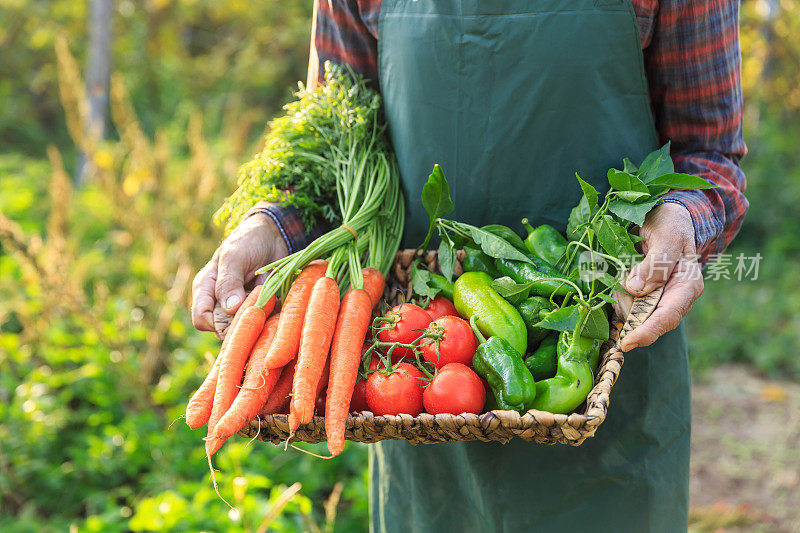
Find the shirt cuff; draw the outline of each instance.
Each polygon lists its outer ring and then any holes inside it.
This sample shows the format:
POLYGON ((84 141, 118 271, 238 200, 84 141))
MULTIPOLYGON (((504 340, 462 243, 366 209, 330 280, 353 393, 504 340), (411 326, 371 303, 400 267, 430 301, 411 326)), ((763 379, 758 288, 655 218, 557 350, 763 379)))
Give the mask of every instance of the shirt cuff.
POLYGON ((325 233, 326 229, 325 224, 317 224, 313 230, 307 233, 305 226, 297 209, 291 206, 282 206, 278 204, 269 202, 260 202, 250 210, 246 216, 251 216, 258 213, 268 216, 275 222, 286 244, 290 254, 303 249, 316 239, 325 233))
POLYGON ((697 252, 702 257, 710 244, 723 232, 724 224, 708 197, 700 190, 673 190, 664 195, 663 201, 681 205, 689 211, 694 229, 697 252))

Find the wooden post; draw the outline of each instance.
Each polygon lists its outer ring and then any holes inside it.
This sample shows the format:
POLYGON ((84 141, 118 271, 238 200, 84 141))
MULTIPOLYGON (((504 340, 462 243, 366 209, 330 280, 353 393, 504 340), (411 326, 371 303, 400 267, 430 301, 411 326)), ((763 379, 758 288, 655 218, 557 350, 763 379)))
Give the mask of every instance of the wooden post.
MULTIPOLYGON (((89 0, 89 46, 88 50, 86 76, 87 97, 89 104, 89 114, 88 123, 84 126, 88 135, 98 139, 103 139, 106 133, 109 85, 111 62, 111 33, 113 0, 89 0)), ((81 154, 76 174, 76 181, 81 182, 86 178, 86 154, 81 154)))

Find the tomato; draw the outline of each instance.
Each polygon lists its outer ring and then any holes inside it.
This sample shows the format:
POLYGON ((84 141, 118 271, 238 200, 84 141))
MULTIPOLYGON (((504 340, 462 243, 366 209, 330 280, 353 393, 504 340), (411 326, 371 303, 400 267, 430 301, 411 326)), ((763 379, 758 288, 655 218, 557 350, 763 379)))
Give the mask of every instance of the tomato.
POLYGON ((349 412, 357 412, 368 411, 370 410, 366 400, 366 388, 367 380, 359 380, 356 384, 351 398, 349 412))
POLYGON ((433 414, 442 414, 447 413, 455 415, 463 413, 471 413, 478 414, 482 412, 486 399, 486 393, 481 378, 467 366, 460 363, 449 363, 442 367, 425 390, 423 394, 423 402, 426 412, 433 414))
POLYGON ((430 301, 426 309, 433 321, 445 316, 459 316, 457 311, 453 303, 445 297, 438 295, 430 301))
POLYGON ((471 367, 472 360, 478 346, 478 341, 468 322, 458 317, 452 316, 445 316, 434 321, 428 326, 427 331, 436 334, 442 335, 441 340, 431 339, 423 339, 419 341, 420 350, 424 359, 439 368, 449 363, 461 363, 471 367))
MULTIPOLYGON (((431 322, 431 317, 425 310, 415 304, 404 303, 388 310, 379 326, 384 329, 379 330, 378 337, 381 342, 397 342, 405 344, 412 344, 418 339, 422 332, 431 322)), ((408 348, 398 347, 392 350, 392 363, 398 362, 403 358, 414 360, 414 351, 408 348)))
POLYGON ((407 363, 400 363, 395 367, 397 371, 387 375, 380 372, 373 372, 368 378, 366 384, 366 400, 370 410, 377 416, 386 415, 408 414, 412 416, 418 416, 423 410, 423 388, 425 384, 424 376, 420 370, 407 363))

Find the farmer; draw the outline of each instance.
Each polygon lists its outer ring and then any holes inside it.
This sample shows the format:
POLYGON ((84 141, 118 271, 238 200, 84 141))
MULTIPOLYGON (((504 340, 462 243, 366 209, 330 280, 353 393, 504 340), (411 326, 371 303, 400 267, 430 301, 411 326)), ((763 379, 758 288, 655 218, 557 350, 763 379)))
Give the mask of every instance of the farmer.
MULTIPOLYGON (((412 446, 405 441, 386 441, 370 446, 371 522, 375 531, 686 531, 687 525, 690 422, 689 377, 685 336, 680 321, 704 289, 696 266, 726 247, 737 232, 747 208, 739 159, 744 155, 737 2, 719 0, 557 0, 323 0, 316 5, 309 72, 313 83, 326 60, 346 64, 373 81, 383 94, 386 117, 409 203, 404 245, 413 247, 421 241, 429 222, 417 198, 434 162, 442 164, 458 210, 452 217, 476 225, 499 223, 518 228, 521 217, 562 228, 579 196, 574 171, 597 186, 605 181, 604 169, 617 166, 625 155, 635 162, 668 140, 677 171, 699 175, 719 186, 715 190, 670 192, 642 226, 644 260, 625 281, 630 294, 641 295, 665 285, 660 305, 646 323, 625 338, 622 347, 628 354, 607 419, 596 435, 577 448, 542 445, 515 440, 506 445, 478 442, 412 446)), ((260 204, 225 241, 194 281, 193 318, 197 329, 214 330, 212 310, 216 301, 233 314, 244 298, 243 286, 257 267, 304 247, 309 241, 295 210, 260 204)))

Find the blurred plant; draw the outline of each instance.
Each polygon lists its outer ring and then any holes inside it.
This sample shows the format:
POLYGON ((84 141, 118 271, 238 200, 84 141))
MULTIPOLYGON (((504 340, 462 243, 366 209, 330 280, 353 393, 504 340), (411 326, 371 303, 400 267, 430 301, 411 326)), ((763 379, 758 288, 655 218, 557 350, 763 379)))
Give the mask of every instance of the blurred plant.
POLYGON ((173 530, 260 531, 330 530, 334 518, 352 531, 365 521, 364 447, 352 446, 335 462, 297 461, 298 453, 257 443, 247 451, 241 439, 226 446, 218 458, 222 494, 242 511, 236 516, 215 495, 208 477, 201 436, 179 423, 168 429, 207 370, 203 360, 219 348, 215 338, 192 330, 186 309, 192 274, 212 254, 219 236, 209 220, 231 186, 241 156, 254 150, 248 142, 252 121, 239 119, 243 111, 231 107, 221 136, 212 142, 203 134, 204 115, 196 111, 184 121, 175 120, 149 136, 139 121, 122 78, 114 75, 111 86, 111 117, 116 136, 102 142, 83 131, 83 82, 65 39, 56 38, 59 88, 70 133, 89 159, 87 186, 74 191, 57 147, 48 147, 49 164, 16 155, 0 156, 0 328, 0 531, 62 531, 71 525, 77 531, 173 530), (335 487, 339 480, 348 480, 347 490, 335 487))

